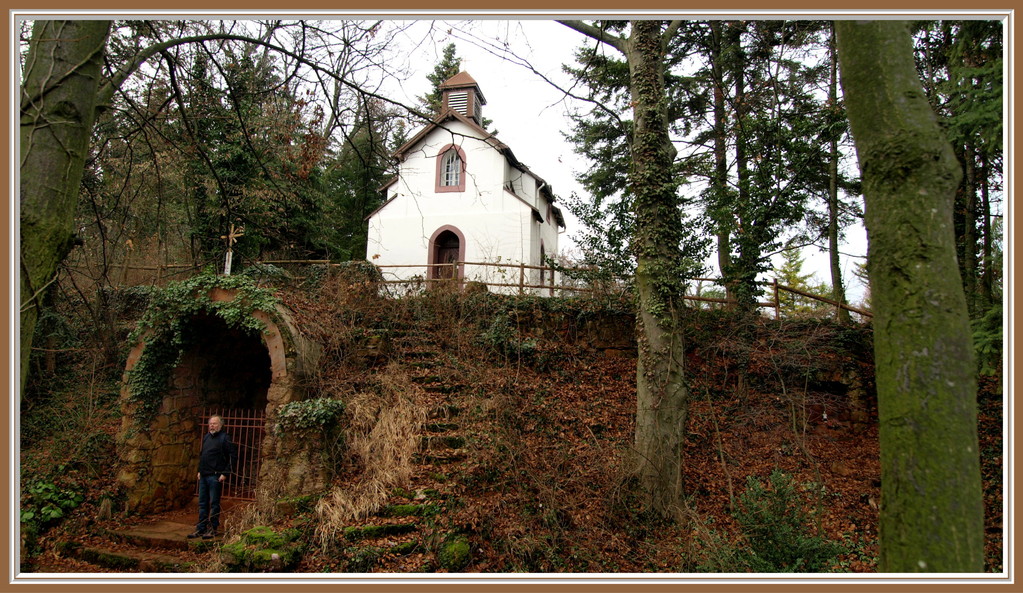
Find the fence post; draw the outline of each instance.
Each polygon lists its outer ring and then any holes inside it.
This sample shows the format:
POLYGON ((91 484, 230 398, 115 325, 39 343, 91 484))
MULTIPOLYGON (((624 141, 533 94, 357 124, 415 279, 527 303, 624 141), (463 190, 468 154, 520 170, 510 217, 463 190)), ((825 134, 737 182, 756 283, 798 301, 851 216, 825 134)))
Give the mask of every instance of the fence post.
POLYGON ((519 294, 521 297, 524 293, 524 286, 525 264, 520 262, 520 275, 519 290, 519 294))

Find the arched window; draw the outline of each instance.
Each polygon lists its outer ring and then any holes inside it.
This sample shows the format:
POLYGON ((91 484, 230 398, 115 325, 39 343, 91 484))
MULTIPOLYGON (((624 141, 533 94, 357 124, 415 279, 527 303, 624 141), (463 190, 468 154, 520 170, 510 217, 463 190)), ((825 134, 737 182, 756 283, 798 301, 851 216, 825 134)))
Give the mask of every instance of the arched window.
POLYGON ((458 186, 460 183, 461 169, 461 161, 456 150, 451 149, 447 151, 444 155, 442 162, 442 186, 458 186))
POLYGON ((437 193, 446 192, 460 192, 465 191, 465 174, 466 166, 464 152, 458 147, 454 145, 448 145, 440 151, 437 161, 437 174, 436 189, 437 193))

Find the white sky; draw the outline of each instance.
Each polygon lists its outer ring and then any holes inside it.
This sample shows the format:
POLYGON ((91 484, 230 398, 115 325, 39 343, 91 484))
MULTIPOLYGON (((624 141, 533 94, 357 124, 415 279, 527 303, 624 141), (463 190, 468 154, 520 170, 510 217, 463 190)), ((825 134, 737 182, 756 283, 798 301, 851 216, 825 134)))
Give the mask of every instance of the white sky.
MULTIPOLYGON (((570 86, 569 78, 561 70, 562 63, 573 63, 574 51, 585 39, 582 35, 550 20, 511 20, 447 21, 423 22, 407 33, 407 41, 411 46, 427 35, 432 40, 407 55, 410 76, 399 91, 409 104, 415 104, 416 98, 429 92, 430 85, 426 77, 440 60, 443 49, 448 43, 454 42, 463 67, 478 83, 487 100, 483 115, 493 120, 491 126, 521 161, 546 180, 561 199, 568 225, 559 242, 560 251, 571 254, 574 247, 573 236, 581 227, 564 207, 564 201, 573 191, 584 197, 586 193, 575 179, 576 173, 588 166, 587 162, 575 154, 573 145, 562 136, 571 130, 566 112, 579 103, 563 97, 562 93, 523 66, 509 62, 469 42, 470 35, 507 41, 510 50, 529 61, 537 70, 566 88, 570 86)), ((843 277, 849 301, 856 304, 866 289, 852 273, 855 262, 862 262, 866 252, 866 233, 861 225, 847 230, 847 240, 841 245, 843 277)), ((815 273, 813 280, 830 284, 828 254, 814 247, 803 249, 805 261, 803 273, 815 273)), ((714 255, 708 261, 712 276, 719 276, 714 255)), ((780 256, 775 258, 776 266, 781 264, 780 256)))

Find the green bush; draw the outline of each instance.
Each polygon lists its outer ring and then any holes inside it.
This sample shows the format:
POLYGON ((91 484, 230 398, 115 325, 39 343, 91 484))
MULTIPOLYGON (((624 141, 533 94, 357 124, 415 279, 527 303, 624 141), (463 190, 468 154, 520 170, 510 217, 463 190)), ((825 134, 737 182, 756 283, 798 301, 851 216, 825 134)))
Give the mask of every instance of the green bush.
POLYGON ((1001 303, 997 303, 982 317, 972 321, 973 340, 980 375, 994 375, 1001 364, 1003 345, 1003 330, 1002 307, 1001 303))
POLYGON ((276 428, 278 432, 287 432, 309 430, 324 430, 335 424, 345 409, 344 403, 339 400, 327 398, 318 398, 292 402, 282 405, 278 411, 276 428))
POLYGON ((537 340, 520 338, 519 333, 512 325, 507 315, 500 314, 495 316, 489 326, 480 336, 480 342, 491 349, 497 354, 514 359, 529 359, 537 351, 537 340))
POLYGON ((51 482, 35 481, 30 483, 23 489, 20 508, 20 520, 23 530, 33 535, 40 533, 44 529, 57 523, 66 516, 68 512, 79 506, 84 500, 84 496, 80 493, 69 488, 61 487, 51 482))
POLYGON ((744 551, 749 568, 754 572, 820 572, 826 570, 838 555, 845 552, 845 548, 836 542, 811 534, 808 528, 811 518, 803 509, 803 502, 797 493, 791 477, 775 469, 769 479, 769 486, 765 487, 756 476, 748 477, 746 491, 740 496, 735 515, 749 548, 744 551))

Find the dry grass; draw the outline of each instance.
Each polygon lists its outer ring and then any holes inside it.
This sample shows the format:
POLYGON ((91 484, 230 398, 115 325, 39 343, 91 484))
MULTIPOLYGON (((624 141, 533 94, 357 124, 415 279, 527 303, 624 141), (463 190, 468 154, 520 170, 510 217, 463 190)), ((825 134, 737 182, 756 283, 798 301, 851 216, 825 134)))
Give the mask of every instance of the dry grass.
POLYGON ((362 392, 354 395, 347 402, 348 425, 346 435, 350 453, 364 472, 356 483, 335 485, 317 504, 316 513, 319 518, 316 536, 323 548, 327 549, 336 541, 338 532, 351 523, 376 511, 382 506, 393 489, 408 482, 413 470, 414 455, 420 446, 418 438, 426 421, 427 412, 419 402, 423 400, 421 389, 410 382, 399 366, 393 364, 378 375, 380 389, 376 392, 362 392))

